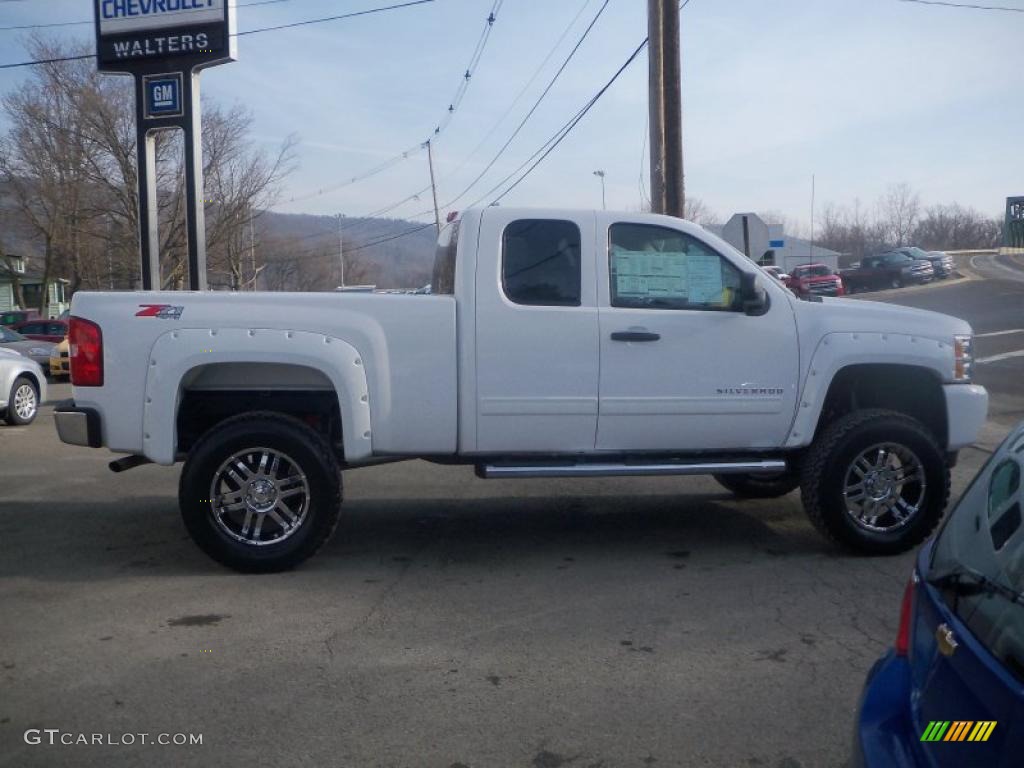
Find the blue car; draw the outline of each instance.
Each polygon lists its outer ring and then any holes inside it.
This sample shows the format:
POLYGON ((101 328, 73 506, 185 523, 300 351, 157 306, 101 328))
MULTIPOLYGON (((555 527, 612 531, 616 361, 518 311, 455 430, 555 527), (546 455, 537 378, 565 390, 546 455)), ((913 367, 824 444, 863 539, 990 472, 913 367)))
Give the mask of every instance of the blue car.
POLYGON ((1024 526, 1021 521, 1024 504, 1024 423, 1016 427, 977 475, 934 539, 922 548, 905 592, 895 646, 871 668, 861 697, 855 736, 853 765, 875 767, 1024 766, 1024 526))

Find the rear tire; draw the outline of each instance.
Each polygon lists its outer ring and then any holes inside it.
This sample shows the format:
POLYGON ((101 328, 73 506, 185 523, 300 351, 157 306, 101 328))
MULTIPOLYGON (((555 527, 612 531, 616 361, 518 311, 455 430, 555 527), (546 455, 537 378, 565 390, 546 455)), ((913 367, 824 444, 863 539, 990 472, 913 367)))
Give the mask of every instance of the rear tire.
POLYGON ((890 288, 896 289, 901 288, 903 284, 900 277, 895 277, 891 279, 890 288))
POLYGON ((783 473, 762 475, 752 474, 717 474, 713 476, 717 482, 737 496, 743 498, 776 498, 788 494, 797 488, 800 483, 800 474, 787 469, 783 473))
POLYGON ((906 551, 921 543, 934 529, 943 516, 950 494, 950 474, 945 455, 932 433, 920 422, 899 412, 877 409, 865 409, 845 415, 824 429, 809 449, 802 466, 801 485, 803 505, 812 523, 827 537, 847 548, 869 555, 888 555, 906 551))
POLYGON ((32 423, 38 414, 39 402, 39 393, 32 381, 28 377, 20 376, 13 383, 8 399, 8 405, 5 419, 10 426, 24 426, 32 423))
POLYGON ((192 449, 183 469, 179 486, 179 503, 185 527, 196 544, 211 558, 237 571, 252 573, 274 572, 290 569, 312 556, 329 539, 338 523, 341 499, 341 476, 334 454, 322 436, 297 419, 275 412, 252 412, 229 418, 206 433, 192 449))

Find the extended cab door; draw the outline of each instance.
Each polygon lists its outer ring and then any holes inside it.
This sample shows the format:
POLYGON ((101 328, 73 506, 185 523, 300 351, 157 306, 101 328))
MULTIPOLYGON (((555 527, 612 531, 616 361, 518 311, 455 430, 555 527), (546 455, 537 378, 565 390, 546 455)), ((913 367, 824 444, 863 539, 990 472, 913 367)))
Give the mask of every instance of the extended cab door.
POLYGON ((749 317, 736 305, 741 271, 757 271, 754 265, 696 227, 664 218, 665 224, 618 222, 610 217, 599 223, 597 236, 606 255, 598 261, 601 347, 600 406, 597 448, 602 450, 695 451, 778 447, 783 444, 795 412, 799 363, 794 313, 784 290, 762 275, 761 280, 771 299, 767 313, 749 317))
POLYGON ((493 207, 484 210, 480 226, 476 283, 477 450, 481 452, 581 452, 594 450, 598 405, 598 335, 593 214, 522 213, 493 207))

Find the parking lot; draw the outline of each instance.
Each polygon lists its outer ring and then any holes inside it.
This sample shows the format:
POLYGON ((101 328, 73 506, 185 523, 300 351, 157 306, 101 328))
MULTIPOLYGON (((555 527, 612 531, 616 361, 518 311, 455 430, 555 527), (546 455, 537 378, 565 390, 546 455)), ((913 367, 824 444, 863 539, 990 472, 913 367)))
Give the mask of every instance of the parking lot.
MULTIPOLYGON (((481 481, 470 470, 412 462, 347 472, 343 521, 328 547, 296 572, 266 576, 240 576, 209 561, 187 538, 176 508, 178 468, 146 466, 118 476, 108 472, 109 454, 61 445, 48 406, 30 428, 0 427, 0 681, 0 765, 214 765, 245 761, 250 765, 423 766, 574 766, 730 765, 778 767, 843 765, 848 756, 857 696, 868 668, 894 639, 901 595, 914 557, 854 557, 829 546, 805 520, 797 493, 774 501, 738 501, 710 479, 598 479, 585 481, 481 481), (202 734, 202 745, 31 745, 22 738, 26 729, 58 729, 75 734, 202 734)), ((1024 282, 981 264, 972 279, 868 297, 965 316, 979 333, 977 378, 992 393, 991 419, 978 446, 964 451, 954 473, 955 497, 1013 422, 1023 417, 1024 349, 1024 282)), ((70 396, 67 384, 52 386, 51 401, 70 396)))

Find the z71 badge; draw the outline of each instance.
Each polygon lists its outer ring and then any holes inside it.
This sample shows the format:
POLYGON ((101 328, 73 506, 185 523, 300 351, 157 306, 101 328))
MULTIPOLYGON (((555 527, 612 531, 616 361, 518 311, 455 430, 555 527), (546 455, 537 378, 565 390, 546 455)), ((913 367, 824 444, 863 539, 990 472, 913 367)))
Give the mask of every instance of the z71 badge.
POLYGON ((163 319, 179 319, 183 313, 184 307, 165 304, 142 304, 140 310, 136 313, 135 317, 153 317, 163 319))

